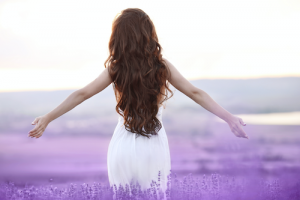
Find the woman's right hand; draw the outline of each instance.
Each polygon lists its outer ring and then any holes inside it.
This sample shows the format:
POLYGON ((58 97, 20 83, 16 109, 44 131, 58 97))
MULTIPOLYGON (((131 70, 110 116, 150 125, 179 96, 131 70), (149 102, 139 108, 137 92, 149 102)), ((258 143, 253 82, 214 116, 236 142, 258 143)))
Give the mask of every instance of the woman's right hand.
POLYGON ((236 116, 232 115, 226 122, 227 122, 231 130, 237 137, 241 137, 249 139, 248 135, 245 133, 242 127, 242 125, 245 126, 246 126, 246 125, 241 118, 240 118, 236 116))

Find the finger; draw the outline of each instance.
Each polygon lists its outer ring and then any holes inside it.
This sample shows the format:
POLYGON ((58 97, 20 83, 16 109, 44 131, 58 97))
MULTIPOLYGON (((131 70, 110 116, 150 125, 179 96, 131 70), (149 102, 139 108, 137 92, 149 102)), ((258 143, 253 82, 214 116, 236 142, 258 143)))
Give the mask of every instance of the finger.
POLYGON ((38 123, 41 121, 37 121, 36 124, 35 128, 28 132, 31 134, 32 134, 36 133, 41 127, 41 124, 38 123))
POLYGON ((237 137, 241 137, 239 133, 238 134, 238 130, 237 132, 234 128, 232 131, 236 136, 237 137))
POLYGON ((38 134, 35 135, 36 138, 38 138, 42 135, 43 131, 42 129, 38 134))
POLYGON ((36 124, 38 122, 38 118, 35 118, 33 122, 32 121, 32 125, 36 124))
POLYGON ((37 133, 32 135, 32 137, 36 137, 39 133, 43 131, 43 129, 40 129, 37 133))
POLYGON ((42 129, 36 136, 38 137, 42 135, 45 130, 46 129, 42 129))
POLYGON ((36 126, 35 128, 30 131, 29 132, 28 134, 30 135, 36 133, 36 132, 39 128, 39 126, 36 126))
POLYGON ((237 137, 245 138, 246 136, 243 135, 243 130, 238 128, 234 129, 233 130, 237 137))
POLYGON ((29 134, 29 136, 35 136, 40 130, 41 132, 42 127, 38 127, 37 129, 29 134))
POLYGON ((245 126, 246 126, 246 122, 245 124, 244 121, 240 118, 239 120, 242 125, 245 126))
POLYGON ((42 132, 36 137, 38 138, 42 136, 43 134, 43 132, 42 132))
POLYGON ((239 135, 241 135, 243 137, 248 139, 248 136, 247 135, 242 128, 243 127, 239 127, 239 131, 238 129, 239 135))
POLYGON ((40 126, 36 126, 35 128, 30 131, 29 130, 29 135, 35 134, 40 128, 40 126))

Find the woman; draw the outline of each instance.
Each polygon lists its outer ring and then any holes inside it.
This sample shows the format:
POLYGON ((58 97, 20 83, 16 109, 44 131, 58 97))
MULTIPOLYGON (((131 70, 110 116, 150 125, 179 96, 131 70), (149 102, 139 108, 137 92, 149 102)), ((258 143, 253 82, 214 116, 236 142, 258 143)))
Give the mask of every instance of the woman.
POLYGON ((112 187, 115 184, 118 188, 120 184, 124 186, 132 181, 140 184, 142 189, 150 188, 152 180, 158 182, 157 177, 160 172, 160 188, 165 192, 167 185, 167 177, 170 172, 170 156, 167 136, 162 121, 163 102, 170 98, 168 95, 168 90, 173 95, 172 91, 169 88, 169 82, 177 89, 206 109, 227 122, 232 132, 238 137, 248 138, 241 125, 245 125, 242 119, 231 114, 219 105, 204 91, 194 86, 180 74, 174 66, 166 59, 162 58, 161 49, 156 33, 154 25, 148 15, 140 9, 125 9, 115 19, 112 26, 112 32, 109 43, 109 56, 105 62, 105 70, 92 82, 86 86, 74 92, 56 108, 47 114, 36 118, 32 124, 37 126, 29 132, 29 136, 38 138, 41 137, 47 126, 50 122, 59 117, 87 99, 100 92, 112 83, 113 85, 117 103, 116 110, 119 114, 119 120, 109 145, 107 158, 109 182, 112 187))

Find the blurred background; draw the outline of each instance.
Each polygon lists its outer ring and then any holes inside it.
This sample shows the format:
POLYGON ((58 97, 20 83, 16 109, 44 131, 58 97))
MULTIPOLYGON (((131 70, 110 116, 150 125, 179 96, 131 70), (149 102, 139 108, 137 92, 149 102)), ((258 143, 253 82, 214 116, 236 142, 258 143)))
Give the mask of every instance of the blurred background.
POLYGON ((265 177, 282 176, 288 173, 299 176, 300 168, 300 21, 300 2, 295 0, 191 1, 68 1, 0 0, 0 181, 13 181, 21 184, 25 182, 40 184, 63 184, 73 182, 107 182, 107 149, 118 119, 115 109, 116 102, 112 86, 82 103, 69 112, 49 124, 42 137, 38 139, 27 137, 29 131, 35 127, 31 123, 36 117, 46 114, 57 106, 74 91, 83 87, 95 79, 104 69, 104 62, 108 55, 108 43, 113 19, 121 10, 131 7, 141 8, 148 14, 155 24, 160 42, 163 48, 163 54, 192 84, 205 91, 218 103, 231 113, 241 117, 248 126, 243 127, 250 140, 235 137, 226 123, 172 87, 174 95, 167 103, 166 108, 163 112, 163 121, 170 147, 172 170, 183 176, 191 172, 197 176, 213 173, 244 175, 245 171, 265 177))

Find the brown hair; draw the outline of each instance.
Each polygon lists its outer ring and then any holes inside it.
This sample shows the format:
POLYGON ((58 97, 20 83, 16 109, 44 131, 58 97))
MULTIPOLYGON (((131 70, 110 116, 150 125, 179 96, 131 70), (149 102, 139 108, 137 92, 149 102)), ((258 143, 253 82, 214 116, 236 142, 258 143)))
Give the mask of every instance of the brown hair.
POLYGON ((163 60, 161 52, 162 48, 159 43, 154 24, 146 13, 140 9, 134 8, 129 8, 122 11, 114 20, 112 26, 112 32, 109 43, 109 55, 104 64, 105 67, 108 67, 109 73, 113 81, 114 91, 117 99, 117 93, 120 95, 117 101, 116 110, 124 119, 124 123, 126 130, 136 134, 145 136, 149 138, 149 134, 154 135, 163 127, 160 122, 156 117, 159 107, 157 102, 160 95, 165 95, 164 99, 158 104, 160 104, 173 96, 173 92, 168 88, 169 82, 170 72, 163 60), (162 88, 165 88, 166 94, 162 93, 162 88), (168 98, 168 91, 172 93, 168 98))

